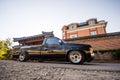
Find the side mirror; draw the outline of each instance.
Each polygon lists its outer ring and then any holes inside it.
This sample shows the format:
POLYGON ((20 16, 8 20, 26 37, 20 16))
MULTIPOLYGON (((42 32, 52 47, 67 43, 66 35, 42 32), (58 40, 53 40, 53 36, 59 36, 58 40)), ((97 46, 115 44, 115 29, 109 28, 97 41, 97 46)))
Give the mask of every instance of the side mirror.
POLYGON ((59 44, 62 45, 63 44, 62 40, 59 40, 59 44))

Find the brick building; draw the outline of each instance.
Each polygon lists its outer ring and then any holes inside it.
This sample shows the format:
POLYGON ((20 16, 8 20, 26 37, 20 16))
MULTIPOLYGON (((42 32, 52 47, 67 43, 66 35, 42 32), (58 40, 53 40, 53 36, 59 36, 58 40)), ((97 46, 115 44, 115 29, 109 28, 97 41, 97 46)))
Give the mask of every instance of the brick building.
POLYGON ((106 28, 107 22, 103 20, 99 21, 98 22, 96 18, 91 18, 93 19, 90 19, 84 22, 78 23, 72 23, 68 25, 64 25, 62 28, 62 39, 76 38, 77 37, 89 36, 101 34, 106 34, 106 28))

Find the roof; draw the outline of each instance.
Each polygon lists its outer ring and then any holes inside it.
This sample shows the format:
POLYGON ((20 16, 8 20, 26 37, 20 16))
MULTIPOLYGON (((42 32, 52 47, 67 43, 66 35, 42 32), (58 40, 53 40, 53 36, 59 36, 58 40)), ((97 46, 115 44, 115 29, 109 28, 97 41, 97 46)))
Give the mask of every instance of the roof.
POLYGON ((77 27, 83 27, 89 25, 88 22, 88 21, 93 20, 95 20, 95 24, 104 23, 106 24, 107 22, 105 20, 97 21, 97 18, 93 18, 89 19, 84 22, 77 23, 73 23, 66 25, 63 26, 62 29, 67 26, 68 28, 69 26, 75 24, 73 25, 77 25, 77 27))
POLYGON ((84 26, 89 24, 86 23, 88 22, 83 22, 79 23, 79 26, 78 27, 84 26))
POLYGON ((14 42, 15 42, 27 39, 38 37, 45 36, 42 34, 37 34, 39 35, 35 35, 26 37, 14 38, 13 37, 14 42))
POLYGON ((18 42, 19 41, 28 39, 32 38, 41 37, 49 37, 54 36, 53 31, 51 32, 46 32, 42 31, 42 34, 35 35, 31 36, 23 37, 17 38, 13 38, 14 42, 18 42))

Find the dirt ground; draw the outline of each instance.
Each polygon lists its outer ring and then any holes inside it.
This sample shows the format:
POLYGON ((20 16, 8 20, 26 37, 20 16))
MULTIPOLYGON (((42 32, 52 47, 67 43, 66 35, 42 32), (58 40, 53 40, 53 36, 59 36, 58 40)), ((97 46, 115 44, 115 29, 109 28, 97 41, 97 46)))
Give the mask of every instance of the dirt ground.
POLYGON ((0 80, 120 80, 120 72, 114 71, 106 71, 84 70, 78 69, 68 68, 64 68, 63 66, 63 68, 48 66, 44 65, 43 67, 43 65, 39 65, 39 63, 27 63, 29 62, 23 63, 25 64, 19 62, 17 63, 13 62, 15 61, 4 61, 0 60, 0 80))

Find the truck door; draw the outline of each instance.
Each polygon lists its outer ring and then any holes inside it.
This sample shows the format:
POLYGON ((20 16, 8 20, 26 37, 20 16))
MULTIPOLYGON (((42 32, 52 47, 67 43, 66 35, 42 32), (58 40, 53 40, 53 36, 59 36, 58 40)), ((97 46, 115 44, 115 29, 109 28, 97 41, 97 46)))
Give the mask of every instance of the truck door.
POLYGON ((44 47, 48 53, 48 56, 53 58, 64 57, 66 53, 65 49, 64 51, 64 46, 61 46, 63 45, 59 43, 60 41, 60 39, 55 37, 50 37, 52 38, 47 38, 46 42, 44 47))

